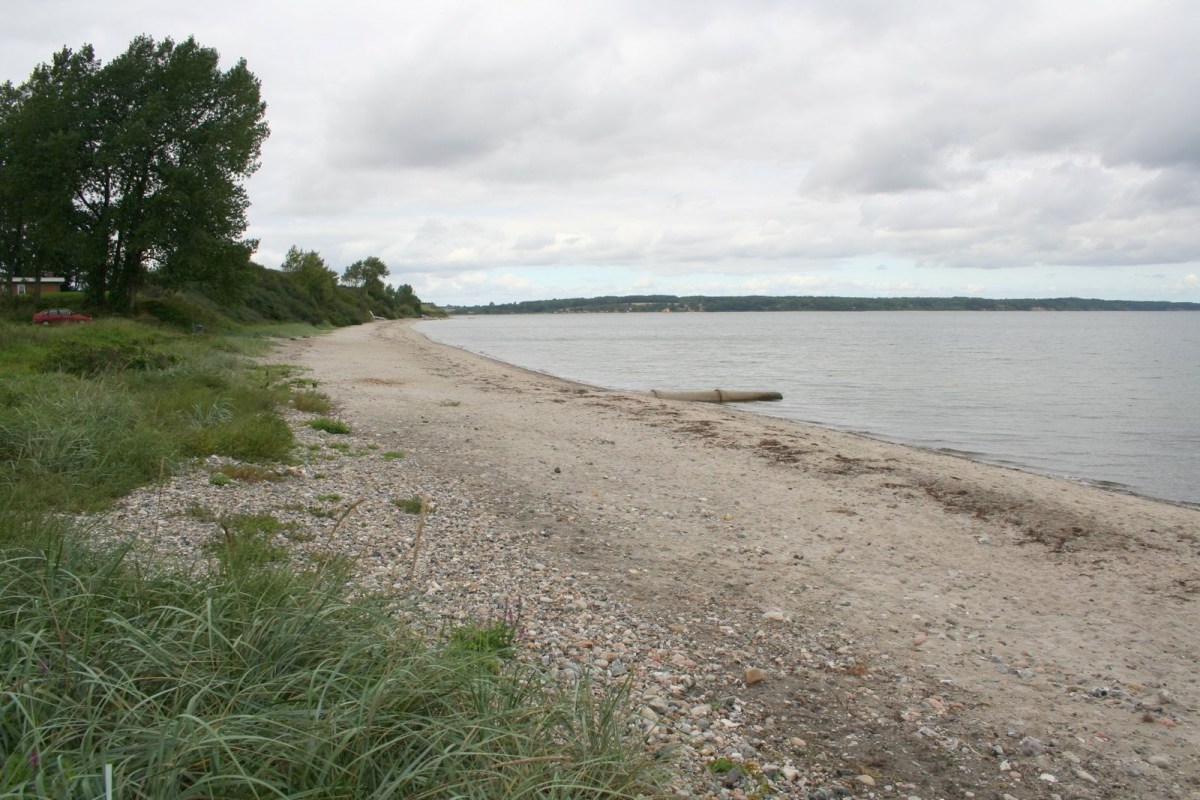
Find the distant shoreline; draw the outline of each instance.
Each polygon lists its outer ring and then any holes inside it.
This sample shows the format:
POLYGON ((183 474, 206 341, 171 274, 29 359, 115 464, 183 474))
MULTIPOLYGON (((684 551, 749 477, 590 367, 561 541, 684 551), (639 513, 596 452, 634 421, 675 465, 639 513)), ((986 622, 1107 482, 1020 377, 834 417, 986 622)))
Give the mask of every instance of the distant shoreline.
POLYGON ((918 297, 872 298, 829 296, 727 296, 629 295, 525 301, 510 303, 467 306, 445 306, 450 314, 619 313, 675 312, 684 313, 709 312, 792 311, 1093 311, 1200 311, 1200 303, 1193 302, 1106 300, 1091 298, 1036 298, 998 299, 967 297, 918 297))

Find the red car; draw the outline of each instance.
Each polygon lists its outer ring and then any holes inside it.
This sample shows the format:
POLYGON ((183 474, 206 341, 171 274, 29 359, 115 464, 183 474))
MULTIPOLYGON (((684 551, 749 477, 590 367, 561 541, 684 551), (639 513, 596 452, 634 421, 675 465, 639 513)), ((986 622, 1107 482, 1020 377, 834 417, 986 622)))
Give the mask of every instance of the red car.
POLYGON ((81 323, 92 322, 93 318, 87 315, 73 312, 69 309, 63 308, 52 308, 34 313, 32 320, 34 324, 48 325, 54 323, 81 323))

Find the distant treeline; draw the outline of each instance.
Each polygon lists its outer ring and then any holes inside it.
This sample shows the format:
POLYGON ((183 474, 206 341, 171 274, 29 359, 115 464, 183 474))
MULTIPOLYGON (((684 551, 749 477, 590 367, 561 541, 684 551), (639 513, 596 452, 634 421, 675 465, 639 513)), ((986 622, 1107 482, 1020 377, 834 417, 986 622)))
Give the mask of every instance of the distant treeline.
POLYGON ((1184 302, 1111 300, 1073 298, 992 299, 973 297, 906 297, 882 298, 799 296, 731 296, 727 297, 654 295, 632 295, 526 301, 513 303, 450 307, 450 313, 496 314, 674 312, 789 311, 962 311, 1157 311, 1200 310, 1200 303, 1184 302))

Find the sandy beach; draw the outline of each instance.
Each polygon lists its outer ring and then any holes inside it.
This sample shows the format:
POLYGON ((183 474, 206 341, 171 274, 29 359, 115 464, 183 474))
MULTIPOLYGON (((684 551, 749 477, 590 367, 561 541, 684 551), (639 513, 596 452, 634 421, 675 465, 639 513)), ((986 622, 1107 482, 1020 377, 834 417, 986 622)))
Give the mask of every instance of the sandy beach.
MULTIPOLYGON (((485 516, 545 575, 568 576, 575 597, 609 596, 627 623, 662 631, 668 664, 708 678, 707 686, 662 679, 664 702, 649 705, 646 741, 684 742, 694 762, 722 754, 703 719, 726 700, 716 686, 726 687, 742 716, 732 725, 757 764, 772 765, 777 791, 790 796, 945 798, 1200 797, 1200 743, 1195 722, 1200 700, 1200 510, 749 413, 740 408, 670 401, 583 386, 496 362, 430 341, 404 322, 363 325, 285 344, 271 359, 304 366, 361 437, 408 452, 410 465, 452 483, 471 500, 466 513, 485 516), (838 791, 806 778, 820 772, 838 791)), ((588 639, 561 652, 611 671, 613 652, 597 659, 588 639)), ((714 788, 730 797, 750 792, 744 785, 714 788)))

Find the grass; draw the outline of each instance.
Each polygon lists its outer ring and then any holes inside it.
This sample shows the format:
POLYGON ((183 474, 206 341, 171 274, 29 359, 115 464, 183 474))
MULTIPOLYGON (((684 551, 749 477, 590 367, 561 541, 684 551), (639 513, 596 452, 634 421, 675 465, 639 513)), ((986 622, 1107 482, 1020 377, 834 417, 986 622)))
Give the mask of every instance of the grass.
MULTIPOLYGON (((419 514, 422 512, 423 500, 419 495, 407 498, 395 498, 391 500, 392 504, 409 514, 419 514)), ((437 509, 432 505, 426 505, 424 509, 426 513, 432 513, 437 509)))
POLYGON ((293 392, 291 399, 292 405, 299 411, 307 413, 326 414, 332 409, 332 400, 322 392, 310 391, 293 392))
POLYGON ((252 366, 242 357, 264 352, 260 333, 186 335, 118 319, 60 330, 0 322, 0 592, 0 797, 104 797, 104 768, 111 765, 116 797, 329 798, 633 797, 662 791, 642 749, 628 737, 627 697, 596 693, 584 683, 560 685, 511 659, 516 631, 498 622, 456 630, 437 640, 422 640, 398 624, 385 598, 346 595, 349 566, 326 552, 306 563, 289 545, 307 533, 266 513, 220 516, 195 502, 184 514, 220 529, 204 548, 211 562, 191 572, 143 557, 127 547, 105 546, 68 523, 71 511, 103 508, 116 498, 212 454, 228 459, 210 482, 270 480, 281 475, 295 440, 277 411, 299 395, 289 366, 252 366))
POLYGON ((326 417, 321 417, 308 421, 308 426, 316 430, 332 434, 341 435, 350 433, 350 426, 346 423, 342 421, 326 417))
POLYGON ((111 764, 120 797, 293 797, 360 798, 631 797, 654 790, 646 758, 628 742, 623 696, 596 697, 583 685, 559 686, 508 659, 511 631, 460 629, 442 643, 424 641, 400 630, 380 598, 344 599, 345 564, 329 559, 319 568, 275 567, 277 550, 250 546, 272 527, 267 518, 230 519, 226 526, 234 542, 216 545, 217 568, 200 575, 148 569, 127 549, 96 550, 74 532, 40 520, 1 517, 0 602, 0 680, 6 688, 0 708, 0 786, 5 796, 103 797, 103 766, 111 764))
POLYGON ((90 325, 53 329, 0 321, 0 417, 0 503, 57 510, 99 509, 137 486, 153 482, 197 456, 219 455, 247 462, 280 462, 287 458, 295 442, 290 429, 276 410, 286 402, 291 390, 248 367, 238 351, 254 349, 246 341, 196 337, 122 320, 103 320, 90 325))

